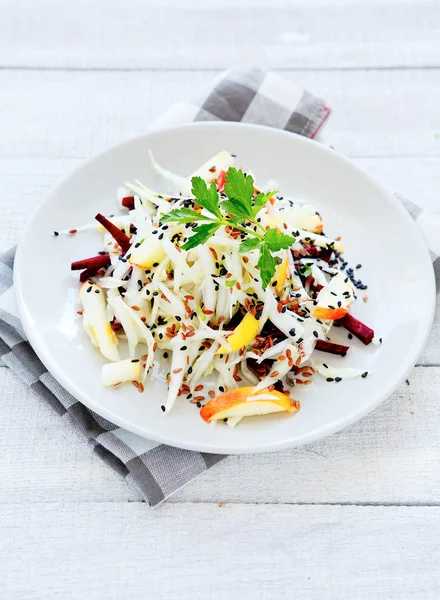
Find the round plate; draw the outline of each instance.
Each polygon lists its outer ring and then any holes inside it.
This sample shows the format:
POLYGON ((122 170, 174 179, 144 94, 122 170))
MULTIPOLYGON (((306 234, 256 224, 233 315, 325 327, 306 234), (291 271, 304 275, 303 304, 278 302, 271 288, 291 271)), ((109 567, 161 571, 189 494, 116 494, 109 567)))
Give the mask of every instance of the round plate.
MULTIPOLYGON (((183 448, 216 453, 241 453, 273 451, 310 442, 337 431, 364 416, 392 393, 415 363, 430 331, 435 303, 434 277, 428 250, 415 224, 393 195, 360 168, 333 150, 300 136, 266 127, 231 123, 199 123, 150 133, 122 144, 88 161, 55 187, 40 204, 25 229, 16 255, 14 281, 23 325, 33 347, 46 367, 71 394, 95 412, 120 426, 150 439, 183 448), (281 194, 291 195, 315 205, 322 215, 327 236, 342 236, 347 260, 353 265, 362 264, 359 274, 367 285, 368 303, 359 298, 353 307, 352 313, 374 329, 383 342, 381 346, 364 346, 354 339, 349 342, 351 348, 345 360, 322 353, 323 362, 359 367, 371 373, 367 378, 328 383, 318 375, 311 386, 299 386, 295 397, 301 401, 301 410, 293 416, 282 414, 244 419, 233 431, 221 423, 213 428, 200 418, 197 407, 181 399, 166 418, 160 410, 166 391, 166 383, 152 377, 142 395, 130 384, 110 389, 100 386, 100 371, 104 360, 85 335, 78 314, 78 274, 70 271, 71 261, 94 255, 100 248, 101 236, 93 231, 69 237, 53 237, 52 232, 92 222, 97 211, 107 214, 116 213, 116 190, 124 181, 138 179, 154 189, 165 189, 149 165, 148 149, 152 150, 159 163, 180 174, 187 175, 220 150, 226 149, 237 155, 236 166, 253 172, 260 184, 275 178, 281 194)), ((333 341, 347 341, 347 333, 340 328, 332 330, 333 341)))

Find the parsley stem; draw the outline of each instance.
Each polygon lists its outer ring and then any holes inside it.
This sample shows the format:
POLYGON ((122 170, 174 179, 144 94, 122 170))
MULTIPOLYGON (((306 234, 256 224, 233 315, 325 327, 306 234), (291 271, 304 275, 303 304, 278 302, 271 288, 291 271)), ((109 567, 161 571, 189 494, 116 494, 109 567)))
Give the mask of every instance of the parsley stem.
POLYGON ((266 231, 267 231, 258 221, 254 221, 254 222, 266 235, 266 231))

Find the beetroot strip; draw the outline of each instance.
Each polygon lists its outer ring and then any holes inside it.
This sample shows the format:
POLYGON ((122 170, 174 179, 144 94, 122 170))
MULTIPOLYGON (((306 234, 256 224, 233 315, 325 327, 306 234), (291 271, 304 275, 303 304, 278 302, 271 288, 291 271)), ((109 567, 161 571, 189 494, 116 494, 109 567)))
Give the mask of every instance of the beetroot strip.
POLYGON ((100 267, 92 267, 86 269, 80 273, 80 277, 79 278, 80 282, 84 283, 86 281, 97 274, 100 269, 100 267))
POLYGON ((350 348, 351 347, 323 340, 317 340, 315 347, 315 349, 321 351, 340 356, 345 356, 350 348))
POLYGON ((120 229, 101 214, 99 213, 94 217, 113 237, 120 246, 124 253, 128 251, 130 247, 130 238, 120 229))
POLYGON ((342 318, 338 320, 341 326, 342 326, 366 345, 370 344, 374 337, 374 330, 352 316, 348 313, 342 318))
POLYGON ((128 196, 121 199, 121 205, 129 210, 133 210, 135 206, 134 203, 134 196, 128 196))
POLYGON ((110 258, 109 254, 105 254, 77 261, 71 262, 71 270, 82 270, 84 269, 105 267, 111 264, 110 258))

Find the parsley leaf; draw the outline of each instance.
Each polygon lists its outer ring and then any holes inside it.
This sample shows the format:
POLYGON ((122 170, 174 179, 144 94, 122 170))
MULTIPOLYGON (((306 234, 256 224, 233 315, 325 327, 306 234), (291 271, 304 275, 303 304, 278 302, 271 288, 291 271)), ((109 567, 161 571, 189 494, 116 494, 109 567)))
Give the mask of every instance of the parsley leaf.
POLYGON ((245 218, 253 218, 254 216, 252 204, 252 200, 254 192, 254 181, 251 175, 246 175, 240 170, 230 166, 227 172, 225 179, 225 183, 224 190, 228 197, 228 200, 222 203, 223 209, 230 214, 239 216, 245 218))
POLYGON ((299 274, 305 277, 307 277, 311 275, 312 273, 312 269, 309 265, 305 264, 301 264, 300 266, 299 264, 298 270, 299 274))
POLYGON ((253 215, 255 218, 257 214, 277 192, 275 191, 271 191, 273 192, 264 193, 260 193, 254 198, 253 209, 253 215))
POLYGON ((261 244, 261 241, 257 238, 253 237, 248 237, 241 243, 239 249, 240 253, 245 253, 251 250, 259 248, 261 244))
POLYGON ((295 238, 278 231, 274 229, 268 229, 264 237, 264 241, 267 246, 271 252, 276 252, 282 249, 287 249, 291 247, 295 242, 295 238))
POLYGON ((260 270, 260 274, 262 282, 262 286, 264 290, 268 286, 274 275, 276 270, 276 263, 275 259, 270 252, 266 244, 262 242, 260 249, 260 253, 258 263, 260 270))
POLYGON ((228 200, 221 203, 221 208, 227 213, 234 217, 238 217, 239 221, 245 220, 253 217, 252 207, 250 203, 248 204, 239 199, 232 198, 228 200))
POLYGON ((192 178, 192 192, 196 199, 198 204, 219 218, 223 218, 219 206, 219 196, 215 182, 212 182, 208 189, 206 182, 201 177, 197 176, 192 178))
POLYGON ((175 221, 181 224, 189 223, 193 222, 197 222, 201 220, 211 220, 209 217, 202 215, 195 211, 191 209, 187 208, 178 208, 180 209, 175 209, 161 216, 160 221, 161 223, 165 223, 175 221))
POLYGON ((184 250, 188 250, 194 248, 199 245, 203 244, 218 230, 222 223, 210 223, 208 224, 204 224, 197 227, 193 229, 193 234, 185 243, 182 247, 184 250))

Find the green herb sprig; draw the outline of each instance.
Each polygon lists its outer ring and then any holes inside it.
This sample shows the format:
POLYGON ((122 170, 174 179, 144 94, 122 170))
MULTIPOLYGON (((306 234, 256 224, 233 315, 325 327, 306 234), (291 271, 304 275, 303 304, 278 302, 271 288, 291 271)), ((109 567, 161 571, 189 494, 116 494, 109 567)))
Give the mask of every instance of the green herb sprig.
POLYGON ((182 208, 174 209, 160 218, 161 223, 174 222, 179 224, 196 223, 202 223, 193 228, 193 233, 182 247, 185 251, 206 243, 213 234, 221 227, 230 225, 244 233, 245 236, 240 245, 239 252, 244 253, 254 250, 259 250, 258 266, 260 270, 263 290, 267 287, 275 274, 277 261, 273 254, 283 249, 288 249, 295 242, 295 238, 273 229, 264 228, 256 216, 276 192, 259 193, 254 197, 254 181, 252 176, 244 174, 241 170, 231 167, 226 173, 224 191, 228 199, 221 201, 214 181, 209 187, 201 177, 192 177, 192 192, 195 198, 195 202, 213 216, 201 214, 191 208, 182 208))

